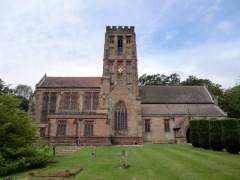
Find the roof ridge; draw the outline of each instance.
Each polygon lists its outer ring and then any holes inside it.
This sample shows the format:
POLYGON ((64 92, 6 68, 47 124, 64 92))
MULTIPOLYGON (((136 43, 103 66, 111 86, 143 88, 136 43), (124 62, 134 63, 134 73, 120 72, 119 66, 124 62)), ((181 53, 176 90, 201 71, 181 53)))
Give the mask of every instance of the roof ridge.
POLYGON ((204 85, 145 85, 143 86, 138 86, 141 87, 204 87, 204 85))
POLYGON ((47 78, 101 78, 101 76, 47 76, 47 78))

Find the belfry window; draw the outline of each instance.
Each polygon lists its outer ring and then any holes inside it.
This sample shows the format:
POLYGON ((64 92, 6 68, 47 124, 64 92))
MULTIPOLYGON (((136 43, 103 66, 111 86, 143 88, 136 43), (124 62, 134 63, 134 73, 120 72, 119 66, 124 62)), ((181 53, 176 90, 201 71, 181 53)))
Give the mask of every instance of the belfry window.
POLYGON ((57 123, 57 130, 56 135, 59 136, 66 136, 66 127, 67 123, 66 125, 66 120, 58 120, 57 123))
POLYGON ((109 36, 109 40, 110 44, 114 44, 114 36, 109 36))
POLYGON ((118 36, 118 45, 117 43, 118 47, 118 52, 122 52, 123 50, 123 36, 118 36))
POLYGON ((126 43, 129 44, 131 43, 131 36, 126 36, 126 43))
POLYGON ((117 131, 127 130, 127 110, 124 102, 120 101, 119 104, 118 102, 115 108, 114 116, 115 120, 115 124, 114 129, 117 131))

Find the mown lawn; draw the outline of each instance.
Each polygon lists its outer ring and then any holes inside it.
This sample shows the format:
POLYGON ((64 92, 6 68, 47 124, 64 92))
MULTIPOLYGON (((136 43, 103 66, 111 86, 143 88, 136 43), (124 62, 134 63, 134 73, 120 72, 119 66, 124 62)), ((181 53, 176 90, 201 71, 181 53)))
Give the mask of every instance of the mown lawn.
MULTIPOLYGON (((61 157, 57 157, 58 162, 38 171, 53 171, 61 169, 82 167, 83 171, 74 179, 80 179, 93 180, 98 179, 129 180, 135 179, 137 180, 144 179, 142 180, 151 179, 185 179, 183 180, 192 179, 207 179, 216 180, 227 179, 231 180, 236 179, 240 180, 240 155, 233 155, 226 152, 218 152, 209 150, 205 150, 198 148, 194 148, 190 145, 172 145, 168 144, 162 145, 146 145, 142 147, 97 147, 97 155, 95 159, 91 157, 92 148, 84 148, 73 154, 61 157), (126 149, 128 153, 128 157, 130 168, 126 169, 121 168, 121 156, 120 156, 122 149, 126 149)), ((22 173, 17 178, 26 177, 27 173, 22 173)))

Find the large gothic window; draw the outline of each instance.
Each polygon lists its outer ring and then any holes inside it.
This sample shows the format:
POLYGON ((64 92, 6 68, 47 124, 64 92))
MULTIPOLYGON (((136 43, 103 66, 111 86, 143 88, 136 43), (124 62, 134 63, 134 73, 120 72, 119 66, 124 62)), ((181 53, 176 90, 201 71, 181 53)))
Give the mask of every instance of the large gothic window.
POLYGON ((117 104, 115 108, 114 116, 115 122, 115 127, 114 125, 115 130, 119 131, 126 130, 127 130, 127 110, 124 102, 122 101, 121 101, 118 103, 117 104))
POLYGON ((62 99, 62 109, 66 111, 74 111, 78 110, 78 97, 79 97, 77 92, 64 92, 62 99))
POLYGON ((84 111, 87 112, 96 111, 98 106, 99 100, 99 93, 97 92, 85 92, 84 97, 84 111))
POLYGON ((49 113, 55 113, 56 109, 56 105, 57 93, 55 92, 44 92, 43 94, 42 107, 42 111, 41 122, 43 123, 47 123, 47 117, 49 113))

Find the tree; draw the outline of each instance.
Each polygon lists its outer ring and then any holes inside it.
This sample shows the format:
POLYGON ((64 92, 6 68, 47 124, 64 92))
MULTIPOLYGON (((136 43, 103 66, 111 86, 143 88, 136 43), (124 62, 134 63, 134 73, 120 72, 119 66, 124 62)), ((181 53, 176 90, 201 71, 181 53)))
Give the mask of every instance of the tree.
POLYGON ((12 95, 8 95, 4 94, 5 95, 0 95, 0 176, 19 171, 36 167, 41 167, 47 164, 50 157, 49 153, 47 148, 42 148, 36 143, 35 132, 36 132, 33 123, 32 125, 32 120, 28 113, 23 111, 19 107, 21 102, 20 99, 12 95))
POLYGON ((30 95, 31 97, 32 92, 33 92, 31 87, 26 85, 20 84, 14 89, 14 91, 16 96, 18 96, 22 97, 26 99, 29 99, 30 95))
POLYGON ((200 79, 196 77, 191 75, 192 76, 190 76, 185 80, 181 82, 181 85, 185 85, 189 86, 187 85, 198 86, 196 85, 201 86, 206 86, 209 91, 213 97, 218 98, 220 102, 220 107, 221 105, 221 104, 223 96, 223 89, 222 89, 220 84, 213 83, 213 82, 208 79, 200 79))
POLYGON ((0 95, 7 94, 13 94, 13 91, 10 87, 10 85, 6 85, 4 81, 0 78, 0 95))
POLYGON ((155 74, 151 75, 143 74, 144 75, 140 76, 139 81, 139 85, 143 86, 148 85, 179 85, 180 83, 180 79, 178 74, 174 73, 167 76, 163 74, 155 74))
POLYGON ((223 99, 223 109, 227 112, 229 117, 238 118, 240 118, 240 85, 239 85, 225 91, 223 99))

